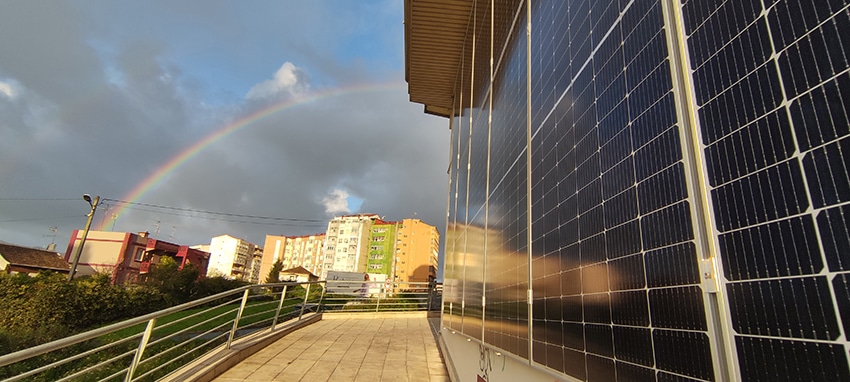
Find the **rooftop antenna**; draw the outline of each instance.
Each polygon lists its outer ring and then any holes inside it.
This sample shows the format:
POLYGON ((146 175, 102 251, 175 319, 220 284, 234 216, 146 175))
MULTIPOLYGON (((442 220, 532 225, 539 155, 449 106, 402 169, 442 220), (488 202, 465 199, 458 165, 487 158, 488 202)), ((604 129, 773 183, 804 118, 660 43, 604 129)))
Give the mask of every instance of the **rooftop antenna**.
POLYGON ((103 227, 105 226, 105 221, 107 218, 110 208, 111 210, 111 205, 104 203, 106 206, 106 210, 104 214, 103 215, 100 226, 103 227))
POLYGON ((171 233, 169 237, 169 240, 173 240, 174 233, 176 232, 176 229, 180 226, 176 225, 172 225, 172 229, 171 233))
POLYGON ((156 238, 159 232, 160 226, 161 221, 159 220, 155 220, 156 224, 155 225, 155 231, 153 237, 154 238, 156 238))

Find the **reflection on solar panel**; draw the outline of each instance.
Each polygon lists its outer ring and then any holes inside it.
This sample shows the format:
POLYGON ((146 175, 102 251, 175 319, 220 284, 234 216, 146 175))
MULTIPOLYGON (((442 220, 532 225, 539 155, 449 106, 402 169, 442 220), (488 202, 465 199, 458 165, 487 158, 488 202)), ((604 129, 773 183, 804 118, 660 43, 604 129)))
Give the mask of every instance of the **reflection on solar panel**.
POLYGON ((850 5, 844 0, 532 0, 529 15, 521 1, 478 1, 475 5, 457 81, 452 133, 443 326, 490 346, 528 360, 533 366, 584 380, 850 380, 848 353, 850 322, 850 54, 850 5), (491 43, 491 13, 497 40, 491 43))

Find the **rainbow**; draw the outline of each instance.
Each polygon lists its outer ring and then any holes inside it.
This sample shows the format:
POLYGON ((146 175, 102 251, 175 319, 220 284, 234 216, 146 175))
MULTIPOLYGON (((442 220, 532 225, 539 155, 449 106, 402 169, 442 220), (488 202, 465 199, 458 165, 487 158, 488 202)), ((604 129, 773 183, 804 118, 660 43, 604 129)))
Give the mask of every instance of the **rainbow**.
MULTIPOLYGON (((209 146, 234 133, 256 122, 282 111, 306 104, 325 98, 330 98, 353 93, 404 89, 407 86, 403 83, 386 83, 382 84, 370 84, 325 90, 271 104, 235 120, 219 128, 175 155, 154 171, 120 200, 131 202, 137 202, 148 192, 161 182, 165 177, 209 146)), ((96 230, 104 230, 110 224, 111 220, 116 219, 126 212, 130 204, 121 202, 114 212, 112 219, 104 219, 96 230)))

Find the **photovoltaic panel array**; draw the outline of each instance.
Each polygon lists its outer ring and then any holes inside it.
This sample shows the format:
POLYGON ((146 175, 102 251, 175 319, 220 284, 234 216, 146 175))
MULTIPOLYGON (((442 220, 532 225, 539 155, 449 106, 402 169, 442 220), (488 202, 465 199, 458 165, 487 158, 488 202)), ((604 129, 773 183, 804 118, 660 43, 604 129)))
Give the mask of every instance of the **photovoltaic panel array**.
MULTIPOLYGON (((485 290, 487 301, 484 313, 484 341, 524 358, 528 358, 528 308, 526 292, 529 287, 528 277, 527 230, 527 170, 525 158, 526 136, 526 115, 527 99, 525 89, 527 67, 525 53, 527 47, 523 29, 524 17, 519 19, 520 27, 510 28, 520 1, 515 1, 496 2, 494 12, 498 25, 506 25, 505 31, 513 31, 505 44, 493 44, 506 48, 504 58, 499 64, 492 91, 492 123, 490 129, 490 182, 487 227, 486 234, 487 239, 485 290)), ((495 50, 498 56, 502 50, 495 50)))
POLYGON ((474 5, 457 80, 452 130, 443 326, 486 345, 525 359, 534 367, 584 380, 717 380, 726 377, 751 381, 796 380, 850 380, 847 333, 850 328, 850 115, 850 10, 845 0, 533 0, 527 15, 525 1, 477 1, 474 5), (532 25, 530 39, 524 34, 527 21, 532 25))
POLYGON ((683 6, 684 22, 713 211, 713 215, 734 342, 733 347, 742 379, 752 381, 801 380, 849 380, 847 331, 850 320, 847 279, 850 252, 847 215, 850 198, 850 147, 848 109, 850 102, 850 74, 847 69, 850 52, 850 19, 847 2, 822 0, 718 1, 688 0, 683 6))
POLYGON ((655 1, 585 1, 537 1, 532 3, 532 49, 532 216, 533 362, 581 379, 599 380, 685 377, 708 380, 714 378, 705 308, 698 272, 690 198, 685 182, 681 129, 677 119, 662 5, 655 1))

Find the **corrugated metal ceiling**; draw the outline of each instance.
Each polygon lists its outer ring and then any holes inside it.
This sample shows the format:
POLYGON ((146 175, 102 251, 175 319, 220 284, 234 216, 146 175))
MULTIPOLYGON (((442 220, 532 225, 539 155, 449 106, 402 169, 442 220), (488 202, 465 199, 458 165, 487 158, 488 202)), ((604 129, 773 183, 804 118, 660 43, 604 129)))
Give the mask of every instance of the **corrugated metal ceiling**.
POLYGON ((452 96, 459 65, 463 57, 465 40, 474 1, 452 0, 405 0, 405 45, 406 79, 411 102, 424 104, 426 113, 448 117, 452 111, 452 96))

